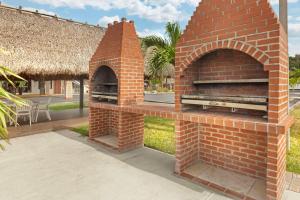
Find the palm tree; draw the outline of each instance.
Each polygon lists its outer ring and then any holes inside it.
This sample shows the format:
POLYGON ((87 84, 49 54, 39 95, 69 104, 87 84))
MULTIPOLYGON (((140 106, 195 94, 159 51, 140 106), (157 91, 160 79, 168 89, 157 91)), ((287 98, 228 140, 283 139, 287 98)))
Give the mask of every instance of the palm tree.
MULTIPOLYGON (((3 141, 7 143, 8 143, 7 118, 8 119, 15 121, 14 120, 11 116, 15 113, 14 112, 11 108, 5 101, 9 101, 17 105, 25 104, 24 103, 24 101, 20 98, 8 92, 1 86, 0 87, 0 136, 0 147, 3 151, 4 147, 3 141)), ((17 75, 9 69, 8 68, 1 65, 0 66, 0 77, 5 80, 10 84, 15 87, 14 83, 12 82, 10 78, 14 78, 20 80, 25 81, 24 79, 17 75)), ((1 51, 0 51, 1 54, 3 52, 1 51)))
POLYGON ((181 29, 179 24, 175 22, 168 22, 165 27, 165 38, 154 35, 146 37, 142 39, 142 46, 145 51, 150 48, 151 53, 147 61, 148 67, 148 73, 151 80, 158 81, 162 84, 163 83, 164 75, 171 65, 174 69, 175 61, 175 51, 176 45, 182 33, 181 29))

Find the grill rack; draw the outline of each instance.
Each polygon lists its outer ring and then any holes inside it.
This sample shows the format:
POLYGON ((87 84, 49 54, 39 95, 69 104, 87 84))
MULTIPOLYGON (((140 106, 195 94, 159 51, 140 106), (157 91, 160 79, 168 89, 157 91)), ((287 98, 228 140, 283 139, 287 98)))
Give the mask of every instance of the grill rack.
POLYGON ((231 108, 233 113, 234 112, 238 109, 256 110, 259 111, 267 111, 268 109, 268 98, 264 96, 219 96, 209 95, 197 94, 195 95, 182 95, 181 98, 181 102, 182 104, 191 105, 202 105, 203 109, 207 109, 209 107, 220 107, 231 108))

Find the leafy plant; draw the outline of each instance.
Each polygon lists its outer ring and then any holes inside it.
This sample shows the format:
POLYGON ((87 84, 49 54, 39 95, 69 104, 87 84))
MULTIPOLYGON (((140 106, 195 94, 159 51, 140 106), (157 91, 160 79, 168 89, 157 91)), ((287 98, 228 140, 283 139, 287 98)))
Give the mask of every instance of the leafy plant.
POLYGON ((175 52, 176 44, 178 41, 182 33, 180 26, 178 23, 172 23, 170 22, 166 24, 165 31, 165 38, 154 35, 150 36, 148 36, 142 39, 142 46, 144 49, 153 48, 149 60, 147 61, 149 66, 149 75, 152 80, 159 80, 162 85, 164 78, 164 74, 167 69, 170 65, 174 66, 175 64, 175 52))
POLYGON ((300 58, 296 57, 291 57, 289 58, 290 72, 290 85, 293 86, 294 86, 300 83, 300 58))
MULTIPOLYGON (((13 109, 12 108, 8 103, 9 102, 14 104, 19 105, 25 104, 23 100, 20 98, 8 92, 2 87, 0 87, 0 136, 0 147, 3 151, 4 147, 3 140, 6 144, 7 143, 9 142, 8 138, 7 123, 7 119, 13 121, 15 121, 13 117, 11 117, 15 114, 13 109)), ((15 87, 15 85, 11 79, 12 78, 16 78, 16 79, 25 81, 25 80, 6 67, 0 65, 0 76, 4 79, 10 84, 15 87)))

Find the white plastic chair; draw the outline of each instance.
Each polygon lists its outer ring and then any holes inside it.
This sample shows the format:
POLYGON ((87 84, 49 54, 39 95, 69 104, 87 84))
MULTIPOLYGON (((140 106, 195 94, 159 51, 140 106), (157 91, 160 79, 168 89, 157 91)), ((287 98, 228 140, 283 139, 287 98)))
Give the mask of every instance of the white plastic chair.
POLYGON ((29 123, 31 127, 32 119, 32 114, 33 110, 32 108, 33 102, 29 100, 25 100, 25 104, 23 105, 15 105, 15 127, 17 127, 18 123, 18 118, 22 116, 23 117, 28 116, 29 120, 29 123))
POLYGON ((46 104, 41 104, 37 105, 37 109, 35 119, 35 121, 36 123, 40 112, 44 112, 46 115, 49 121, 51 121, 51 118, 50 113, 49 106, 52 100, 51 98, 48 98, 48 100, 46 104))

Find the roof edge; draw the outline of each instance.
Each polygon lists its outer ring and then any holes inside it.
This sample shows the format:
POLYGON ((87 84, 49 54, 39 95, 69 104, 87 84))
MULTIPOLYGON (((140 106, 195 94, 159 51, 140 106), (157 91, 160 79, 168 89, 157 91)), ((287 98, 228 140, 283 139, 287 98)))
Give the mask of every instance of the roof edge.
POLYGON ((108 29, 107 28, 99 26, 100 25, 94 25, 77 21, 71 20, 73 19, 68 19, 60 17, 56 16, 58 15, 53 15, 37 12, 26 10, 22 9, 22 7, 17 8, 6 5, 1 4, 1 1, 0 3, 0 8, 4 8, 5 9, 19 11, 23 13, 32 14, 38 15, 42 17, 52 18, 60 21, 72 23, 78 25, 88 26, 90 27, 99 28, 104 30, 108 29))

